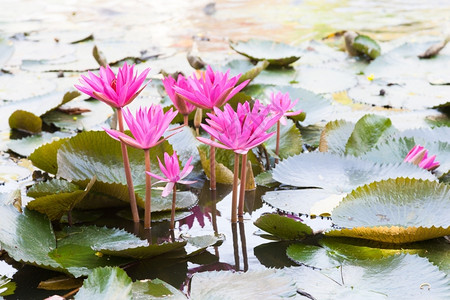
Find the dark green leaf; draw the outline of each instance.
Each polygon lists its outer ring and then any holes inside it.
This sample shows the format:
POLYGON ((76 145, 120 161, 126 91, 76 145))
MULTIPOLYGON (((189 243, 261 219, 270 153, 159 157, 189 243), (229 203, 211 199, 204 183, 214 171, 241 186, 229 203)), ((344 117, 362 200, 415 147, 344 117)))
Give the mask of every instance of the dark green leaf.
POLYGON ((305 224, 301 222, 285 216, 281 216, 277 214, 265 214, 258 218, 254 223, 257 227, 275 236, 285 240, 299 240, 304 239, 306 236, 314 234, 311 228, 305 224))
POLYGON ((8 121, 11 129, 15 129, 31 133, 37 133, 41 132, 42 128, 42 119, 30 112, 22 110, 17 110, 10 116, 8 121))

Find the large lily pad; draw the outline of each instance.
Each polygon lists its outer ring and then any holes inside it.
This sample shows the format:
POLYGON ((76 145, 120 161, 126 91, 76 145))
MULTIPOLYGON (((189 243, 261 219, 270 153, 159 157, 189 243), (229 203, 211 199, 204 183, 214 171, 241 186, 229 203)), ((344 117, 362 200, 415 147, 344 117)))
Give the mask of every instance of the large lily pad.
POLYGON ((26 157, 31 155, 36 149, 45 144, 49 143, 53 141, 72 136, 75 134, 71 132, 67 132, 57 131, 53 133, 45 132, 40 132, 42 133, 15 140, 10 140, 7 144, 8 148, 12 151, 22 156, 26 157))
POLYGON ((330 231, 329 235, 355 237, 393 243, 405 243, 430 239, 450 234, 450 225, 448 218, 450 207, 448 200, 450 196, 450 190, 447 184, 411 179, 397 178, 369 184, 358 188, 348 195, 333 211, 333 222, 343 229, 330 231))
POLYGON ((328 68, 310 67, 302 67, 298 71, 298 75, 296 79, 298 82, 299 86, 307 90, 309 90, 315 93, 332 93, 346 90, 353 87, 357 84, 357 80, 355 76, 348 72, 328 68))
POLYGON ((182 300, 186 300, 186 296, 179 290, 175 288, 169 284, 159 279, 155 279, 151 280, 142 280, 134 282, 132 286, 132 300, 150 300, 165 299, 182 300))
POLYGON ((230 47, 237 52, 253 60, 267 60, 271 65, 282 66, 286 66, 300 59, 301 55, 301 51, 299 48, 295 47, 282 43, 278 43, 273 41, 265 40, 251 39, 247 41, 231 42, 230 47))
POLYGON ((260 298, 269 299, 280 299, 296 297, 297 291, 294 279, 286 276, 280 276, 273 268, 260 271, 251 271, 244 273, 236 273, 221 271, 198 273, 194 275, 191 281, 191 290, 190 294, 192 299, 237 299, 235 298, 250 299, 260 298), (230 289, 231 285, 234 288, 230 289))
POLYGON ((132 299, 132 281, 122 269, 115 267, 106 267, 102 268, 96 268, 88 277, 84 282, 78 293, 75 295, 75 299, 85 300, 86 299, 102 299, 106 300, 113 299, 132 299))
POLYGON ((353 157, 345 157, 328 153, 304 153, 287 159, 280 162, 273 171, 273 178, 281 183, 306 188, 297 190, 279 191, 269 191, 263 196, 263 200, 272 206, 285 212, 299 214, 329 216, 332 210, 346 194, 359 186, 384 179, 403 177, 408 177, 422 179, 437 180, 431 173, 414 165, 405 163, 389 164, 381 164, 353 157))
POLYGON ((248 60, 232 60, 223 66, 218 69, 224 72, 230 70, 230 76, 236 76, 241 74, 239 81, 235 84, 239 84, 246 80, 252 80, 259 75, 262 71, 268 67, 269 63, 268 61, 261 61, 254 65, 248 60))
POLYGON ((321 134, 319 146, 319 152, 328 152, 337 154, 341 154, 345 153, 346 148, 346 144, 352 133, 355 127, 354 123, 344 120, 335 120, 327 123, 323 130, 321 134))

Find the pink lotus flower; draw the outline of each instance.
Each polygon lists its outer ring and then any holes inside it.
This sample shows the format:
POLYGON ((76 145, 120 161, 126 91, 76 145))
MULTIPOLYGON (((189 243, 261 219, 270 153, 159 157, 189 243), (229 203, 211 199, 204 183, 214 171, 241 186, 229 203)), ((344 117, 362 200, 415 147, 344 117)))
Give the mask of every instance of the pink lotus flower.
POLYGON ((229 70, 225 74, 219 71, 214 72, 210 66, 208 66, 206 72, 199 78, 194 75, 187 79, 191 89, 186 89, 180 86, 174 86, 173 89, 187 101, 200 108, 205 109, 212 109, 215 107, 220 107, 224 104, 248 84, 249 80, 245 81, 236 87, 235 86, 241 75, 229 78, 229 70))
POLYGON ((164 139, 160 139, 178 112, 171 109, 165 113, 160 105, 152 105, 149 107, 139 108, 136 112, 135 116, 131 113, 129 109, 124 109, 123 114, 126 122, 133 136, 131 137, 122 132, 111 129, 103 129, 113 138, 122 141, 132 147, 145 150, 154 147, 173 135, 168 136, 164 139))
POLYGON ((150 69, 146 69, 138 76, 134 69, 134 65, 129 67, 126 62, 123 67, 119 68, 117 77, 108 65, 106 68, 100 66, 99 77, 90 71, 86 77, 82 75, 80 81, 81 85, 74 85, 78 90, 111 106, 117 108, 121 108, 132 102, 139 94, 144 89, 146 85, 140 88, 144 81, 150 69))
POLYGON ((183 90, 190 91, 192 92, 189 84, 187 79, 183 75, 179 74, 176 82, 171 76, 169 76, 163 79, 163 83, 166 91, 169 97, 179 112, 183 115, 189 115, 196 107, 192 104, 180 96, 174 89, 174 87, 178 87, 183 90))
POLYGON ((436 155, 434 155, 430 157, 428 157, 428 150, 426 150, 423 146, 417 145, 411 149, 407 155, 404 160, 404 162, 409 162, 430 171, 435 169, 439 167, 440 166, 439 162, 435 161, 436 155))
POLYGON ((275 134, 275 132, 267 133, 266 131, 272 127, 279 119, 282 114, 270 115, 270 108, 262 105, 257 100, 251 110, 249 103, 238 104, 236 113, 229 104, 225 105, 224 111, 214 107, 214 114, 209 113, 206 122, 210 125, 201 124, 202 128, 206 131, 219 142, 214 141, 203 137, 197 137, 198 140, 206 144, 225 149, 229 149, 239 154, 245 154, 252 148, 257 146, 265 141, 275 134))
POLYGON ((171 157, 168 153, 164 153, 164 159, 165 167, 161 162, 159 158, 158 159, 160 168, 162 173, 164 174, 165 178, 156 174, 149 172, 145 172, 149 175, 161 181, 156 183, 163 182, 168 182, 163 191, 162 196, 165 197, 171 192, 174 187, 176 183, 189 184, 195 183, 197 181, 186 181, 181 179, 185 178, 193 169, 193 165, 189 165, 194 157, 189 158, 184 167, 180 173, 180 168, 179 164, 178 157, 175 151, 171 157))
POLYGON ((271 96, 271 102, 270 106, 272 111, 275 113, 280 113, 283 115, 280 119, 281 124, 286 125, 286 116, 293 116, 302 113, 302 110, 293 111, 289 112, 292 108, 294 108, 297 103, 299 100, 297 99, 293 101, 292 102, 288 93, 283 94, 280 92, 277 93, 272 93, 271 96))

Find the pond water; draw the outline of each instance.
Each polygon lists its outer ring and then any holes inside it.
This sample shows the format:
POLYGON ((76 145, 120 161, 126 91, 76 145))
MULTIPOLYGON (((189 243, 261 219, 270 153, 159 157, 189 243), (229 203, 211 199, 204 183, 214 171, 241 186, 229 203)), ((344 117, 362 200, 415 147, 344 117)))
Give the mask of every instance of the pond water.
MULTIPOLYGON (((319 39, 340 30, 352 30, 367 34, 382 42, 394 40, 411 42, 419 36, 442 37, 450 27, 450 2, 445 0, 422 1, 390 0, 366 1, 357 0, 339 1, 266 0, 196 1, 154 1, 136 0, 32 1, 18 0, 14 1, 0 0, 0 37, 7 46, 0 58, 3 76, 10 72, 15 76, 26 76, 27 81, 13 83, 13 87, 0 86, 0 93, 6 90, 9 94, 13 88, 21 91, 17 95, 18 100, 34 95, 40 83, 28 78, 47 79, 57 75, 52 66, 66 65, 64 87, 71 87, 85 70, 98 68, 90 55, 90 49, 82 55, 68 57, 74 50, 63 44, 84 39, 92 34, 96 42, 110 60, 146 56, 152 58, 143 65, 152 68, 152 78, 158 81, 160 68, 168 72, 191 70, 185 59, 186 51, 195 51, 208 63, 220 63, 239 56, 228 47, 229 40, 246 40, 250 38, 268 39, 298 45, 311 39, 319 39)), ((278 267, 291 264, 287 258, 282 258, 286 245, 281 243, 271 248, 270 241, 260 236, 260 231, 253 223, 261 214, 275 210, 263 203, 260 196, 268 190, 261 187, 246 194, 246 208, 245 221, 234 228, 230 222, 230 211, 231 191, 229 186, 220 186, 216 193, 216 201, 208 188, 208 181, 203 188, 200 181, 193 190, 199 197, 199 204, 191 210, 195 213, 187 219, 178 222, 179 228, 176 234, 191 235, 218 233, 224 235, 225 239, 222 245, 208 248, 208 252, 190 261, 169 260, 162 262, 151 260, 127 267, 127 271, 133 279, 160 278, 181 289, 189 273, 196 272, 199 265, 208 264, 208 269, 257 270, 269 266, 278 267)), ((39 281, 58 275, 54 272, 44 271, 26 265, 18 271, 14 279, 17 283, 16 294, 6 299, 27 299, 55 294, 35 289, 39 281)), ((113 211, 94 224, 125 228, 133 233, 133 223, 119 220, 113 211)), ((4 117, 1 126, 1 149, 4 161, 15 154, 5 153, 10 136, 9 127, 4 117)), ((168 222, 154 225, 152 240, 168 239, 168 222)), ((304 221, 317 231, 328 228, 332 221, 320 218, 312 219, 305 217, 304 221)), ((157 86, 152 86, 138 101, 157 102, 161 99, 157 86)), ((401 122, 410 122, 413 117, 405 117, 401 122)), ((8 191, 6 184, 2 191, 8 191)), ((139 234, 143 236, 142 228, 139 234)))

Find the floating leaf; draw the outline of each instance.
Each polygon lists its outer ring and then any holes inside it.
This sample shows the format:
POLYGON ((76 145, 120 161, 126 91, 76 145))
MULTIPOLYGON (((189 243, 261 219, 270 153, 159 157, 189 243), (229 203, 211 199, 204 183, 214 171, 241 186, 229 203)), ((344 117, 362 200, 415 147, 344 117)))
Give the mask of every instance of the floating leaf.
MULTIPOLYGON (((302 141, 300 132, 296 126, 291 120, 287 120, 286 125, 281 125, 279 144, 279 157, 282 159, 295 155, 302 153, 302 141)), ((263 143, 267 149, 272 156, 275 156, 276 144, 276 134, 263 143)), ((276 123, 268 132, 276 131, 276 123)))
POLYGON ((16 140, 10 140, 7 144, 8 148, 12 151, 20 155, 25 157, 29 156, 38 148, 44 144, 49 143, 53 141, 72 136, 75 134, 70 132, 55 131, 54 133, 44 132, 16 140))
POLYGON ((0 91, 0 99, 8 101, 17 101, 29 98, 41 96, 45 95, 55 90, 56 86, 55 81, 33 75, 32 74, 20 73, 22 74, 8 75, 4 75, 0 76, 0 85, 2 88, 0 91))
POLYGON ((286 251, 286 255, 292 260, 296 263, 311 267, 322 269, 327 269, 339 266, 340 262, 334 257, 325 249, 321 247, 300 243, 289 245, 286 251))
POLYGON ((25 111, 21 110, 17 110, 10 116, 8 121, 11 129, 15 129, 31 133, 37 133, 41 132, 42 128, 42 119, 30 112, 25 111))
POLYGON ((304 239, 306 236, 314 234, 313 233, 312 229, 307 225, 301 222, 285 216, 281 216, 277 214, 266 214, 258 218, 254 223, 257 227, 275 236, 285 240, 299 240, 304 239))
POLYGON ((146 246, 132 247, 134 248, 128 247, 94 247, 94 249, 104 254, 128 258, 140 259, 144 259, 154 257, 162 254, 180 249, 184 247, 187 242, 172 242, 174 243, 153 244, 146 246))
POLYGON ((36 199, 28 202, 27 207, 32 210, 35 210, 47 215, 51 221, 59 221, 63 215, 71 211, 86 195, 90 190, 92 186, 95 182, 96 178, 94 177, 86 187, 85 189, 80 189, 79 187, 64 180, 54 179, 50 181, 39 183, 32 186, 27 195, 36 199))
POLYGON ((323 130, 320 138, 319 151, 322 152, 328 152, 337 154, 341 154, 345 153, 346 144, 352 133, 355 127, 354 123, 343 120, 337 120, 335 121, 328 122, 323 130))
POLYGON ((64 276, 59 276, 57 277, 51 278, 40 282, 38 286, 38 289, 50 290, 66 290, 73 289, 81 287, 82 283, 83 283, 83 279, 79 278, 75 278, 64 276))
POLYGON ((151 280, 142 280, 134 282, 132 286, 132 300, 144 300, 167 299, 179 300, 183 299, 185 300, 187 299, 182 292, 165 282, 159 279, 155 279, 151 280))
POLYGON ((435 180, 435 177, 429 172, 422 169, 411 164, 379 164, 353 157, 344 157, 328 153, 306 153, 291 157, 280 162, 273 171, 273 178, 281 183, 301 187, 316 187, 339 192, 349 192, 359 186, 375 181, 379 181, 385 179, 400 177, 406 177, 422 179, 435 180))
POLYGON ((376 144, 383 136, 391 133, 395 129, 393 129, 391 120, 388 118, 372 114, 368 114, 359 119, 355 125, 351 135, 348 140, 346 145, 346 149, 345 153, 353 155, 358 156, 368 151, 373 148, 376 144))
POLYGON ((268 268, 281 268, 296 265, 294 262, 287 257, 286 252, 287 247, 294 243, 290 241, 278 241, 276 242, 271 242, 263 244, 257 245, 259 246, 254 247, 254 254, 261 264, 268 268))
POLYGON ((265 299, 279 299, 295 297, 297 294, 297 290, 294 279, 286 276, 281 276, 274 270, 268 269, 259 271, 249 271, 245 273, 236 273, 221 271, 196 273, 191 280, 191 290, 190 294, 192 299, 235 299, 233 298, 250 299, 260 298, 265 299), (231 285, 234 288, 230 289, 231 285))
POLYGON ((0 296, 4 296, 13 295, 16 288, 16 283, 14 282, 9 278, 5 276, 1 276, 3 277, 0 277, 0 296))
POLYGON ((301 51, 299 48, 295 47, 282 43, 278 43, 273 41, 265 40, 250 39, 249 41, 230 42, 230 47, 237 52, 253 60, 261 61, 262 60, 267 60, 271 65, 282 66, 286 66, 300 59, 301 55, 301 51))
POLYGON ((371 38, 365 35, 359 35, 354 39, 353 43, 353 47, 358 51, 368 56, 372 59, 374 59, 377 57, 381 54, 381 48, 377 42, 371 38))
POLYGON ((225 240, 225 236, 221 234, 216 234, 218 235, 209 235, 193 236, 189 236, 185 235, 181 236, 189 243, 186 246, 187 256, 191 256, 199 254, 204 251, 207 247, 214 246, 220 246, 223 242, 225 240))
POLYGON ((84 282, 79 292, 75 295, 75 299, 85 300, 86 299, 102 299, 106 300, 113 299, 132 299, 132 281, 122 269, 115 267, 105 267, 101 268, 96 268, 88 277, 84 282))
POLYGON ((45 144, 41 146, 36 149, 30 154, 29 158, 35 166, 51 174, 56 174, 58 169, 57 158, 57 153, 62 144, 63 144, 70 138, 63 138, 52 141, 51 143, 45 144))
POLYGON ((217 69, 224 71, 222 72, 230 71, 230 76, 236 76, 241 74, 241 76, 236 84, 240 84, 246 80, 252 80, 260 74, 264 70, 269 66, 269 62, 264 60, 259 62, 255 65, 247 60, 233 60, 222 66, 217 69))
POLYGON ((14 47, 13 43, 9 40, 7 40, 2 37, 0 37, 0 68, 3 68, 4 64, 7 62, 14 52, 14 47))
POLYGON ((450 207, 448 202, 450 191, 448 185, 440 183, 406 178, 397 178, 369 184, 358 188, 348 195, 333 211, 333 222, 343 229, 333 230, 327 233, 334 236, 347 236, 393 243, 404 243, 424 240, 444 236, 450 234, 450 225, 448 218, 450 207))
POLYGON ((305 189, 282 191, 269 191, 262 197, 265 202, 276 208, 289 213, 325 216, 329 216, 332 210, 346 194, 359 186, 390 178, 405 177, 433 180, 437 179, 431 173, 414 165, 405 163, 391 164, 381 164, 352 157, 344 157, 328 153, 304 153, 287 159, 280 162, 273 171, 273 178, 281 183, 309 189, 305 189))

